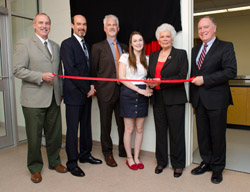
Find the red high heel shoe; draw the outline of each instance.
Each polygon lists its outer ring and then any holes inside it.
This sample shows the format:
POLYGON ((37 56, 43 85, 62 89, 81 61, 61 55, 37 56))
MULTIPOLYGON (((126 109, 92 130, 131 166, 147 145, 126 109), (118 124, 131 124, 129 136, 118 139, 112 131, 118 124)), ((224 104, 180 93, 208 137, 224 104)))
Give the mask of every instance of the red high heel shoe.
POLYGON ((137 164, 135 164, 135 163, 130 166, 128 162, 128 161, 127 159, 126 163, 129 168, 133 170, 137 170, 138 168, 137 164))

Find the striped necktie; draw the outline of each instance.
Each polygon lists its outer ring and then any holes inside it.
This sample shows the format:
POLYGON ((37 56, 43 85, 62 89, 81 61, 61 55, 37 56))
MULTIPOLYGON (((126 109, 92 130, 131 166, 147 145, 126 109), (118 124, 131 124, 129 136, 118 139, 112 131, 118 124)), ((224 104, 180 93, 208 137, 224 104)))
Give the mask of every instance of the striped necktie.
POLYGON ((203 62, 206 54, 206 50, 208 45, 205 43, 204 45, 201 53, 197 63, 198 68, 200 71, 203 62))

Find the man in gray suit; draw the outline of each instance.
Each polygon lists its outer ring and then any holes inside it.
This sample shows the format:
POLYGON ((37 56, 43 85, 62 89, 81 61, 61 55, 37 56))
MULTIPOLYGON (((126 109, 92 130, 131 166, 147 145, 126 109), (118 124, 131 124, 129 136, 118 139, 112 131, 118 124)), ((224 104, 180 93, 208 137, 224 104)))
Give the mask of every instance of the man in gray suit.
POLYGON ((49 169, 53 169, 60 173, 64 173, 68 170, 61 163, 59 154, 61 145, 62 135, 61 117, 60 106, 62 95, 62 79, 54 77, 53 73, 58 74, 62 74, 59 52, 59 45, 47 38, 50 31, 51 23, 49 16, 43 13, 38 13, 33 20, 33 25, 35 32, 34 36, 22 40, 17 43, 13 61, 14 65, 13 70, 15 77, 22 79, 21 98, 21 103, 24 115, 28 142, 28 150, 27 165, 30 172, 32 182, 37 183, 42 181, 41 172, 43 165, 41 153, 41 145, 42 131, 43 127, 46 138, 46 147, 49 164, 49 169))

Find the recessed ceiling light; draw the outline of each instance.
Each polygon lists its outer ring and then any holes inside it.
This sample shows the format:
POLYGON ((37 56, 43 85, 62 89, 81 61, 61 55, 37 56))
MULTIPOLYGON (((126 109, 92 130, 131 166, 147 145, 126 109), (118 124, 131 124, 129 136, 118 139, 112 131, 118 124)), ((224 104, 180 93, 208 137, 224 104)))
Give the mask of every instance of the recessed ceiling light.
POLYGON ((215 10, 200 12, 194 13, 193 16, 199 16, 204 15, 217 14, 221 13, 230 12, 240 11, 249 10, 250 8, 250 6, 245 6, 241 7, 238 7, 225 9, 215 10))

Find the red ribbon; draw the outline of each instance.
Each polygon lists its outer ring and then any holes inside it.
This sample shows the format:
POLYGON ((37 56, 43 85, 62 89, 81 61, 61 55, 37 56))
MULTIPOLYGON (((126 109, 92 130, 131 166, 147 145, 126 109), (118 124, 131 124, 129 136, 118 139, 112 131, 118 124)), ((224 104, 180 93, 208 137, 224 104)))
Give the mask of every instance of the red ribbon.
POLYGON ((71 76, 67 76, 52 74, 55 76, 64 78, 75 79, 86 80, 103 81, 128 81, 137 82, 154 83, 179 83, 190 82, 196 77, 188 78, 190 79, 167 80, 139 80, 123 79, 119 79, 105 78, 101 78, 87 77, 71 76))

